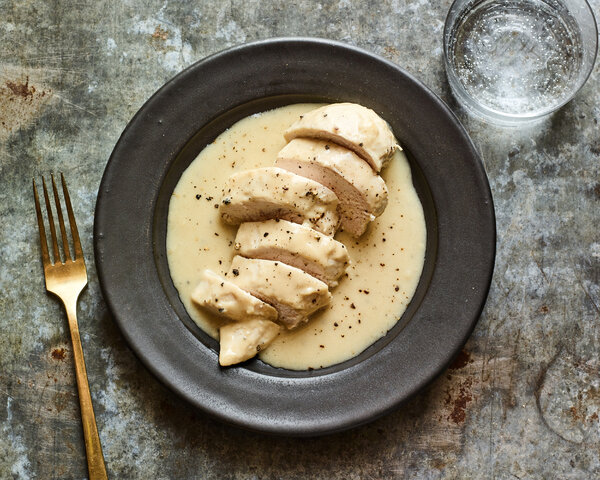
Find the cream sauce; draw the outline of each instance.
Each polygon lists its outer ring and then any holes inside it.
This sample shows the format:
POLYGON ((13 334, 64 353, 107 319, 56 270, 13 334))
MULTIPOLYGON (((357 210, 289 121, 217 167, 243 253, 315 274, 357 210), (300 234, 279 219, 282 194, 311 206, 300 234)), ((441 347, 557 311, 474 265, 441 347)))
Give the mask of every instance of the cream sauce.
MULTIPOLYGON (((413 185, 409 164, 402 152, 397 152, 382 174, 389 192, 388 205, 383 214, 372 223, 359 241, 340 231, 335 238, 346 245, 352 262, 338 286, 332 290, 332 299, 329 305, 312 316, 308 324, 291 331, 281 330, 277 338, 259 355, 262 360, 274 366, 296 370, 323 368, 354 357, 388 332, 401 317, 414 293, 421 275, 425 256, 426 230, 423 210, 413 185)), ((168 212, 167 255, 171 275, 182 301, 193 320, 212 337, 218 338, 218 330, 224 321, 192 305, 191 294, 201 278, 202 271, 207 268, 222 276, 228 271, 235 252, 234 243, 237 227, 228 226, 220 218, 218 207, 228 178, 232 173, 258 167, 273 166, 278 152, 286 143, 282 133, 301 115, 319 106, 312 104, 298 104, 284 107, 245 118, 234 125, 203 150, 182 175, 172 195, 168 212)))

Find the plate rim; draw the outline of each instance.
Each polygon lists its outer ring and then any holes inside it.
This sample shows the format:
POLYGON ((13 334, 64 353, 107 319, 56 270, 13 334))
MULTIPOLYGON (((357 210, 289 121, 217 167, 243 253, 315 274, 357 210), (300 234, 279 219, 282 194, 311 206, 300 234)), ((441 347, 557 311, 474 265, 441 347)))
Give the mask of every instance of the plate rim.
MULTIPOLYGON (((491 191, 480 157, 468 134, 455 115, 437 95, 406 71, 385 59, 362 49, 332 40, 300 37, 284 37, 257 41, 232 47, 211 55, 188 67, 163 85, 135 114, 121 135, 106 166, 99 189, 94 224, 94 249, 98 276, 103 296, 116 322, 130 347, 142 362, 163 384, 195 406, 227 423, 261 432, 289 435, 308 436, 334 432, 361 425, 389 412, 416 393, 438 376, 458 353, 474 329, 484 306, 491 285, 496 249, 496 233, 495 216, 491 191), (134 337, 120 309, 114 290, 110 283, 112 272, 105 259, 107 211, 105 205, 110 197, 115 166, 122 153, 123 143, 131 142, 131 132, 156 120, 155 103, 172 94, 178 87, 216 61, 266 50, 272 51, 279 49, 299 51, 303 48, 332 49, 339 53, 354 56, 395 71, 424 94, 443 112, 474 161, 473 165, 483 198, 487 203, 487 213, 491 224, 486 225, 486 235, 491 244, 487 252, 486 277, 474 300, 478 303, 471 308, 472 318, 468 321, 456 341, 460 346, 437 360, 433 368, 412 385, 411 391, 399 398, 390 393, 388 402, 380 402, 374 407, 362 409, 351 420, 347 415, 324 419, 319 423, 301 418, 292 418, 290 422, 279 422, 269 421, 268 414, 259 419, 254 411, 252 415, 232 414, 213 402, 207 404, 200 391, 192 385, 185 385, 182 390, 181 378, 171 376, 150 358, 138 339, 134 337)), ((211 373, 236 377, 238 369, 212 369, 211 373)), ((237 375, 237 381, 257 380, 252 376, 237 375)), ((295 380, 285 379, 295 385, 305 384, 304 379, 295 380)), ((236 408, 240 408, 237 401, 236 408)))

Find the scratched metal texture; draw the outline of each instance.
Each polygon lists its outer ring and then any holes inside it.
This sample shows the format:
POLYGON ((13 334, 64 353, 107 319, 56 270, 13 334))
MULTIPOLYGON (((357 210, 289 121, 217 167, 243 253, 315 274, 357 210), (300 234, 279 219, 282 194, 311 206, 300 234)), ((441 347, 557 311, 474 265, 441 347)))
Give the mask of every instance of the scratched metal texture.
MULTIPOLYGON (((600 213, 600 79, 598 66, 577 98, 545 122, 527 129, 498 129, 469 118, 452 100, 443 69, 441 35, 449 1, 399 0, 395 1, 283 2, 253 0, 180 2, 159 0, 57 2, 0 0, 0 479, 85 478, 87 474, 68 334, 63 312, 57 301, 44 293, 31 190, 31 176, 60 170, 67 174, 89 267, 90 284, 80 300, 80 322, 91 387, 110 477, 129 479, 280 479, 364 479, 411 478, 436 479, 588 479, 600 477, 600 336, 600 213), (153 378, 128 349, 102 301, 92 259, 92 227, 96 193, 108 157, 124 126, 148 97, 167 80, 192 62, 226 47, 256 39, 291 35, 327 37, 363 47, 401 65, 432 88, 457 112, 481 152, 494 195, 498 227, 498 258, 490 296, 477 328, 455 364, 421 394, 394 413, 359 429, 318 439, 284 439, 243 432, 211 420, 189 408, 153 378)), ((600 13, 600 0, 591 1, 597 17, 600 13)))

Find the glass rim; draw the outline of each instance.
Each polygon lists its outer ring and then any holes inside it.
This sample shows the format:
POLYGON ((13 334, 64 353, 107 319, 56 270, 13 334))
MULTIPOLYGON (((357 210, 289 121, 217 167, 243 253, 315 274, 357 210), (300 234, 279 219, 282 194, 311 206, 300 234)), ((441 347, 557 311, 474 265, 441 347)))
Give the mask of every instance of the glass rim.
MULTIPOLYGON (((599 34, 598 25, 594 13, 588 0, 578 0, 586 10, 585 14, 589 16, 594 30, 594 42, 591 62, 587 70, 580 77, 568 94, 560 103, 530 113, 514 114, 491 108, 478 101, 466 91, 449 59, 449 43, 450 29, 455 23, 450 21, 450 15, 457 8, 457 4, 463 2, 468 3, 468 0, 453 0, 446 16, 443 32, 443 56, 446 73, 451 90, 459 102, 465 109, 474 114, 499 124, 519 124, 536 121, 560 109, 574 98, 587 82, 593 70, 597 58, 599 47, 598 38, 599 34)), ((481 3, 486 0, 476 1, 472 4, 481 3)), ((557 1, 564 4, 562 0, 557 1)), ((467 10, 464 7, 461 11, 467 10)))

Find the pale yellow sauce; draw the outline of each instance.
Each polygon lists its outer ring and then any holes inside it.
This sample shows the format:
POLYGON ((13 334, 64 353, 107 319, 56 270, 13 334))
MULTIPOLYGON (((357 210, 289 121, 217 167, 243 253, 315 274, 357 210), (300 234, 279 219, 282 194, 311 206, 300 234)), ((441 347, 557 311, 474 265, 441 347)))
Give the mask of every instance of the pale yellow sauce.
MULTIPOLYGON (((278 337, 259 355, 262 360, 274 366, 297 370, 326 367, 354 357, 387 333, 401 317, 414 293, 422 271, 425 253, 426 231, 423 210, 412 183, 410 168, 405 156, 399 151, 382 173, 389 192, 388 206, 383 214, 371 223, 366 233, 358 241, 341 231, 335 238, 344 243, 348 249, 352 263, 332 293, 331 303, 321 311, 314 314, 306 325, 291 331, 282 330, 278 337)), ((207 268, 222 276, 228 271, 235 252, 233 245, 237 227, 228 226, 221 221, 218 208, 227 179, 232 173, 258 167, 273 166, 277 152, 287 144, 282 134, 299 116, 319 106, 312 104, 300 104, 284 107, 246 118, 235 124, 204 149, 183 174, 172 195, 168 214, 167 255, 172 279, 191 318, 212 337, 218 338, 218 329, 223 321, 193 305, 190 298, 203 270, 207 268)))

